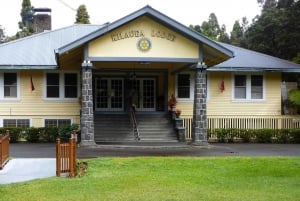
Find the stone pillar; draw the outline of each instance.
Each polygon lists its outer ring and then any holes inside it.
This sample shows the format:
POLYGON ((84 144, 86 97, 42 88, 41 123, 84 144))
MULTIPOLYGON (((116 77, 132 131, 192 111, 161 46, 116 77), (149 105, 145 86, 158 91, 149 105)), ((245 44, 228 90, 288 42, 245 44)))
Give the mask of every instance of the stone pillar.
POLYGON ((84 146, 88 146, 95 145, 94 136, 94 124, 93 103, 93 96, 92 75, 92 65, 89 61, 88 63, 84 62, 82 64, 82 94, 81 119, 81 145, 84 146))
POLYGON ((192 141, 193 145, 206 146, 208 145, 207 138, 207 126, 206 105, 206 92, 207 88, 206 77, 206 66, 202 64, 198 64, 195 69, 195 87, 194 96, 193 117, 192 137, 192 141))

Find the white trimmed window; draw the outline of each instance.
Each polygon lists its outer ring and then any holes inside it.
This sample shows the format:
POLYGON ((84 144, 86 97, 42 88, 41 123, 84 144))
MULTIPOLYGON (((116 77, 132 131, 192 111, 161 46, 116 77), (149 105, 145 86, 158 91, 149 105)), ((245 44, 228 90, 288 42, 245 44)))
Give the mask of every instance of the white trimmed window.
POLYGON ((3 119, 3 127, 12 127, 25 128, 29 128, 30 126, 30 119, 3 119))
POLYGON ((78 73, 68 72, 48 72, 50 73, 46 73, 45 78, 46 82, 45 87, 46 85, 46 92, 45 97, 48 99, 77 99, 79 96, 79 78, 78 73))
POLYGON ((176 98, 180 100, 193 100, 194 98, 194 73, 192 72, 182 72, 184 73, 177 74, 176 79, 176 98))
POLYGON ((246 100, 253 101, 260 100, 264 100, 265 94, 264 96, 265 90, 264 75, 260 74, 235 74, 233 77, 233 100, 242 100, 240 101, 246 100))
POLYGON ((19 74, 15 72, 2 72, 4 73, 0 73, 0 100, 7 100, 18 99, 19 97, 19 86, 20 88, 19 79, 19 74))
POLYGON ((71 119, 45 119, 44 123, 45 125, 45 127, 56 127, 63 126, 67 126, 71 125, 72 122, 71 119))

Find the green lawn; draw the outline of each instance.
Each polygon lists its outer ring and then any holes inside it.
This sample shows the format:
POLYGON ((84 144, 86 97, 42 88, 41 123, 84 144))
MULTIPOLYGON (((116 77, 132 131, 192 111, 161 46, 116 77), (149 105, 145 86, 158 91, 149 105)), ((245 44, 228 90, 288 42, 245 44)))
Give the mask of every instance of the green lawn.
POLYGON ((177 200, 233 201, 241 201, 245 200, 254 201, 295 201, 300 200, 300 157, 203 157, 199 158, 187 157, 132 157, 128 158, 103 158, 87 160, 89 164, 88 172, 84 177, 71 179, 65 178, 52 178, 7 185, 0 185, 0 200, 27 201, 43 200, 59 201, 78 200, 87 201, 92 201, 105 200, 109 201, 120 200, 151 200, 155 201, 166 200, 170 201, 177 200))

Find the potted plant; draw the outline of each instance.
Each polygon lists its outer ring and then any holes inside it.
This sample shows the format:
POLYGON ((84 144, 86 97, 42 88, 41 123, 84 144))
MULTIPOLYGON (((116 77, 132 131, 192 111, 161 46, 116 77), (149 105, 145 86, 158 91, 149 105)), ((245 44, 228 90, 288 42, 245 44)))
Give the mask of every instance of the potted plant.
POLYGON ((175 112, 176 118, 179 118, 181 114, 181 110, 180 109, 176 109, 175 112))

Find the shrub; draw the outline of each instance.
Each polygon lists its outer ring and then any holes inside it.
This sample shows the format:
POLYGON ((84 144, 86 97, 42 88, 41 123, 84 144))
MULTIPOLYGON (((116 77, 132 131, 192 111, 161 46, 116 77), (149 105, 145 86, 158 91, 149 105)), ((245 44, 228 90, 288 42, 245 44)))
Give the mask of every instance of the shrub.
POLYGON ((256 142, 261 143, 268 143, 272 142, 272 138, 274 131, 275 130, 269 129, 256 129, 258 130, 254 130, 255 134, 255 136, 256 142))
POLYGON ((58 128, 56 127, 45 127, 40 129, 40 140, 47 142, 55 142, 58 135, 58 128))
POLYGON ((71 136, 71 135, 74 130, 78 130, 79 126, 78 124, 71 124, 73 125, 60 126, 58 129, 58 137, 63 141, 67 140, 72 137, 71 136))
POLYGON ((84 161, 78 161, 80 160, 76 161, 76 170, 75 175, 76 177, 80 177, 84 176, 84 175, 86 172, 88 167, 88 163, 84 161))
POLYGON ((231 129, 226 129, 226 137, 228 142, 234 142, 234 139, 239 136, 239 130, 236 128, 229 128, 231 129))
POLYGON ((17 142, 20 138, 22 132, 22 128, 14 127, 3 127, 5 128, 0 128, 0 133, 4 134, 7 131, 5 130, 9 130, 10 136, 10 142, 13 143, 17 142))
POLYGON ((290 133, 291 129, 278 129, 276 132, 276 142, 279 143, 288 143, 290 140, 290 133))
POLYGON ((25 139, 29 142, 38 142, 40 137, 40 128, 36 128, 32 127, 31 128, 27 128, 25 131, 25 139))
POLYGON ((291 129, 290 132, 291 141, 294 143, 300 143, 300 129, 291 129))
POLYGON ((207 129, 207 140, 209 140, 211 138, 213 129, 207 129))
POLYGON ((226 129, 214 129, 213 131, 217 136, 218 143, 219 142, 225 142, 226 137, 227 133, 226 129))
POLYGON ((253 137, 253 131, 251 130, 244 129, 240 129, 239 131, 239 135, 242 141, 242 142, 247 143, 249 143, 253 137))

